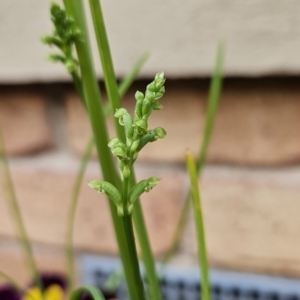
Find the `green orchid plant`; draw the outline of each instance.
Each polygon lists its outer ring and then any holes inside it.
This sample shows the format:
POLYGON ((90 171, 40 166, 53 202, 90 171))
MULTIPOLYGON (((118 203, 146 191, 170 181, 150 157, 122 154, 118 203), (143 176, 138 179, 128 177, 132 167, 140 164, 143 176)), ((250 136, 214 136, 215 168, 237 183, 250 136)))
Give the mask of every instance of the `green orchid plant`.
POLYGON ((128 189, 131 171, 140 151, 150 142, 153 142, 166 136, 166 131, 160 127, 153 129, 148 129, 148 119, 153 111, 163 109, 159 101, 165 91, 164 85, 165 81, 163 73, 159 73, 155 77, 154 81, 148 85, 145 95, 139 91, 135 93, 136 103, 134 114, 134 120, 130 115, 125 108, 120 108, 115 112, 114 117, 118 119, 120 125, 124 127, 124 131, 126 139, 124 143, 117 137, 111 139, 108 145, 113 155, 117 157, 121 178, 121 192, 109 182, 98 180, 89 181, 89 186, 101 193, 106 194, 111 201, 117 206, 118 216, 131 215, 133 211, 133 206, 135 202, 144 192, 148 192, 157 185, 160 179, 156 177, 151 177, 141 181, 132 187, 130 191, 128 189))
MULTIPOLYGON (((38 272, 31 245, 24 226, 14 190, 2 139, 0 133, 0 157, 4 166, 9 192, 10 203, 24 250, 35 284, 32 288, 24 289, 8 276, 0 272, 0 276, 7 280, 14 288, 13 296, 4 300, 80 300, 84 299, 101 300, 105 299, 103 294, 96 287, 86 286, 75 289, 74 260, 72 241, 75 214, 82 178, 93 148, 97 150, 99 165, 103 178, 90 181, 88 185, 97 192, 107 196, 114 228, 129 294, 130 300, 162 300, 160 284, 139 199, 143 193, 151 191, 161 179, 154 176, 136 182, 134 166, 139 154, 148 143, 154 142, 165 137, 167 133, 162 127, 148 129, 149 119, 152 113, 163 108, 160 101, 165 92, 165 77, 163 72, 157 74, 152 82, 148 84, 144 93, 138 91, 134 94, 136 102, 133 117, 121 104, 121 99, 135 78, 149 55, 143 55, 119 86, 115 74, 100 0, 88 0, 101 62, 106 92, 110 104, 105 107, 102 100, 94 65, 82 0, 63 0, 64 8, 55 3, 51 4, 50 12, 54 28, 53 33, 42 38, 44 43, 56 49, 49 57, 50 61, 62 63, 70 75, 81 101, 87 112, 93 132, 93 136, 87 146, 75 184, 68 222, 68 234, 66 250, 68 264, 67 269, 68 286, 52 284, 45 286, 43 277, 38 272), (114 115, 116 137, 109 139, 107 130, 106 117, 111 111, 114 115), (140 269, 136 240, 138 240, 148 286, 146 290, 140 269)), ((205 242, 202 212, 197 180, 204 165, 221 89, 221 77, 223 50, 221 45, 218 51, 217 62, 210 90, 205 128, 199 152, 199 158, 196 162, 189 153, 186 158, 191 181, 191 191, 187 195, 182 215, 171 246, 163 262, 167 261, 176 248, 192 197, 195 216, 202 284, 202 300, 210 300, 209 276, 205 242)))

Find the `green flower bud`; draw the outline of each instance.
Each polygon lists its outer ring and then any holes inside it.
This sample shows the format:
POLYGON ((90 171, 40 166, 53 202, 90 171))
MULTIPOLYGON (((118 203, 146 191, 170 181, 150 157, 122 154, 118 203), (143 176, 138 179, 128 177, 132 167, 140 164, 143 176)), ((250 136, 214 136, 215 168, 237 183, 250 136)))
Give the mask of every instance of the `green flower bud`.
POLYGON ((42 42, 45 44, 58 46, 56 47, 60 48, 62 47, 62 41, 58 38, 54 36, 43 36, 42 38, 42 42))
POLYGON ((149 192, 152 188, 156 186, 160 180, 160 178, 155 177, 151 177, 149 178, 141 181, 135 185, 132 189, 129 194, 129 203, 132 204, 140 197, 142 193, 147 192, 149 192))
POLYGON ((156 82, 155 85, 155 90, 159 91, 163 83, 159 82, 156 82))
POLYGON ((157 101, 153 103, 152 108, 154 110, 159 110, 163 108, 163 106, 157 101))
POLYGON ((119 191, 117 190, 115 186, 110 183, 106 181, 97 180, 93 180, 87 183, 91 188, 95 189, 98 193, 105 194, 117 205, 118 205, 123 202, 122 201, 121 195, 119 191))
POLYGON ((146 90, 150 92, 155 92, 155 89, 154 84, 152 81, 149 85, 148 83, 146 90))
POLYGON ((68 71, 71 73, 75 72, 77 70, 77 66, 76 62, 72 59, 67 59, 67 62, 66 60, 65 65, 68 71))
POLYGON ((165 79, 164 76, 164 72, 159 72, 161 73, 157 73, 155 76, 155 81, 163 81, 164 83, 165 79))
POLYGON ((65 56, 58 54, 50 54, 48 57, 49 60, 55 62, 62 62, 63 64, 67 61, 66 60, 65 56))
POLYGON ((120 108, 118 109, 117 109, 114 115, 114 117, 118 118, 119 119, 123 117, 123 115, 127 113, 127 110, 124 108, 120 108))
MULTIPOLYGON (((134 132, 131 116, 130 117, 129 113, 125 113, 127 114, 124 114, 122 118, 125 129, 125 134, 126 138, 131 140, 133 136, 134 132)), ((121 120, 120 118, 119 120, 121 120)))
POLYGON ((110 148, 112 148, 116 146, 121 143, 119 139, 120 138, 114 137, 116 138, 113 138, 109 141, 108 146, 110 148))
POLYGON ((138 102, 138 100, 143 100, 144 98, 144 94, 142 92, 138 91, 135 93, 135 98, 138 102))
POLYGON ((154 129, 155 133, 156 136, 161 139, 165 137, 167 133, 162 127, 158 127, 154 129))
POLYGON ((112 148, 111 147, 111 151, 113 155, 118 157, 118 158, 127 160, 128 159, 127 154, 126 148, 125 145, 119 145, 117 146, 116 146, 112 148))
POLYGON ((139 145, 140 141, 141 140, 138 140, 134 141, 131 145, 130 150, 132 153, 136 151, 139 145))
POLYGON ((149 116, 151 112, 151 104, 149 100, 148 99, 144 99, 143 101, 142 108, 142 116, 149 116))
POLYGON ((138 120, 132 125, 134 126, 136 131, 138 135, 142 135, 147 131, 148 125, 146 120, 142 119, 138 120))
POLYGON ((148 101, 152 103, 153 102, 155 101, 155 93, 153 92, 148 92, 147 90, 146 95, 146 97, 145 97, 148 101))
POLYGON ((164 85, 165 82, 164 73, 163 72, 156 74, 154 81, 156 83, 154 84, 155 88, 156 91, 160 89, 160 87, 164 85))
POLYGON ((139 100, 136 102, 134 114, 135 118, 135 122, 136 121, 142 118, 142 110, 143 100, 139 100))

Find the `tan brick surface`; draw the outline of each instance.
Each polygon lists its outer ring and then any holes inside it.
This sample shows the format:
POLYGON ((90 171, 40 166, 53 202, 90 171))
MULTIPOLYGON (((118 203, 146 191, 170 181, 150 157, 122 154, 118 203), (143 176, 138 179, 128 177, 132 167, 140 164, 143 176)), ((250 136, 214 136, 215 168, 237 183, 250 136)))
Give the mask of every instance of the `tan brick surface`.
MULTIPOLYGON (((64 245, 66 233, 66 221, 74 176, 68 173, 41 170, 37 171, 23 170, 17 167, 12 167, 13 176, 17 193, 27 229, 32 240, 55 245, 64 245)), ((77 248, 106 253, 117 253, 116 245, 107 203, 105 199, 87 186, 87 177, 83 184, 75 227, 75 244, 77 248)), ((162 174, 157 171, 156 175, 164 178, 157 188, 153 190, 151 194, 147 194, 142 201, 154 251, 158 253, 164 252, 169 244, 175 224, 180 212, 181 202, 181 177, 174 177, 170 174, 162 174)), ((2 188, 0 195, 0 235, 7 237, 14 236, 14 231, 2 188)), ((154 174, 141 172, 142 178, 146 178, 154 174)), ((96 177, 91 175, 89 179, 93 179, 96 177)))
MULTIPOLYGON (((298 132, 300 127, 300 116, 299 88, 293 83, 265 81, 259 82, 232 81, 225 85, 220 104, 208 156, 210 162, 256 165, 270 165, 289 164, 300 160, 300 141, 298 132)), ((207 88, 206 84, 171 82, 167 87, 167 91, 162 101, 164 109, 158 112, 154 112, 150 120, 150 127, 163 126, 168 134, 166 138, 155 143, 149 145, 140 153, 140 159, 146 161, 183 162, 184 151, 187 147, 196 153, 200 144, 205 116, 205 106, 207 95, 207 88)), ((82 153, 91 134, 86 115, 78 100, 74 95, 70 95, 67 102, 67 120, 70 136, 70 143, 77 153, 82 153)), ((124 98, 124 106, 130 110, 134 107, 133 90, 124 98)), ((109 125, 110 132, 113 132, 111 119, 109 125)), ((145 86, 136 86, 142 90, 145 86)))
POLYGON ((13 88, 0 88, 0 124, 3 132, 6 148, 9 155, 22 155, 43 150, 48 148, 53 145, 53 139, 46 115, 46 107, 41 95, 39 93, 28 88, 23 88, 17 87, 13 88))
POLYGON ((290 163, 296 162, 300 160, 300 141, 299 137, 300 121, 300 103, 299 99, 300 91, 297 85, 293 82, 283 84, 275 80, 270 80, 261 85, 247 83, 242 81, 231 84, 224 91, 217 116, 215 129, 210 148, 209 155, 209 161, 244 164, 255 164, 266 165, 290 163))
MULTIPOLYGON (((229 177, 217 180, 209 176, 205 177, 201 185, 203 210, 209 259, 212 266, 234 270, 258 272, 288 276, 295 276, 300 277, 300 243, 298 238, 300 231, 299 208, 300 184, 277 184, 276 180, 260 181, 254 175, 247 178, 233 179, 229 177)), ((193 265, 197 264, 197 250, 192 213, 179 250, 174 260, 175 263, 193 265)))

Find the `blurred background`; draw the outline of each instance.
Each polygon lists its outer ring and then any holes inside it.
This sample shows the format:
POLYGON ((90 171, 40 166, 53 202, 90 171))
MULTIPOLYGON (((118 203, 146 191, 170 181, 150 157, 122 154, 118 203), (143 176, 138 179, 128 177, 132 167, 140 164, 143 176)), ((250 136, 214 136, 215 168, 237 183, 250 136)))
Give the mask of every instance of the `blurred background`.
MULTIPOLYGON (((201 181, 209 259, 212 266, 230 270, 300 277, 300 167, 300 98, 299 74, 300 70, 300 1, 218 0, 171 0, 146 2, 131 0, 102 2, 117 78, 121 79, 145 51, 150 50, 151 55, 133 86, 124 98, 124 106, 130 109, 134 104, 133 94, 138 88, 142 92, 157 72, 164 71, 167 79, 163 110, 153 114, 152 125, 165 127, 169 135, 165 139, 147 147, 142 153, 137 165, 138 178, 154 175, 163 178, 161 184, 142 201, 154 251, 159 260, 170 245, 181 211, 188 185, 184 162, 184 152, 187 147, 197 154, 201 142, 210 78, 214 66, 218 41, 226 43, 224 85, 208 155, 208 160, 201 181)), ((50 1, 24 0, 1 0, 0 5, 0 120, 18 198, 29 235, 33 242, 36 256, 41 270, 64 271, 65 266, 63 249, 66 233, 66 222, 73 185, 80 160, 91 134, 89 123, 65 69, 61 66, 45 61, 51 50, 40 42, 41 36, 52 32, 49 11, 50 1)), ((116 255, 117 250, 106 201, 87 188, 86 181, 100 176, 96 161, 92 160, 87 171, 81 193, 75 228, 75 244, 77 257, 87 253, 116 255)), ((16 240, 15 228, 5 198, 5 188, 0 187, 0 268, 21 282, 28 282, 28 272, 16 240)), ((197 259, 192 214, 172 263, 181 266, 194 266, 197 259)), ((95 64, 103 92, 102 74, 95 50, 95 64)))

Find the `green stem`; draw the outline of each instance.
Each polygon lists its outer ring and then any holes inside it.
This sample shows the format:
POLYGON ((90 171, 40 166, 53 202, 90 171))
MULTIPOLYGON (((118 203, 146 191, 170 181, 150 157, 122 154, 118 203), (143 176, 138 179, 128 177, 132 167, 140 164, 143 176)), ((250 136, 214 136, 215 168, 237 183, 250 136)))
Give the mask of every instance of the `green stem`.
POLYGON ((186 162, 189 174, 191 184, 192 200, 197 237, 198 255, 199 259, 200 275, 202 279, 201 298, 203 300, 210 300, 210 294, 209 273, 206 248, 204 224, 202 210, 201 199, 199 190, 198 185, 198 176, 195 162, 193 156, 187 153, 186 158, 186 162))
POLYGON ((39 287, 42 293, 43 292, 43 288, 40 276, 38 270, 37 265, 35 261, 33 252, 29 238, 25 227, 20 208, 18 203, 12 178, 9 167, 9 163, 7 157, 5 149, 3 137, 1 127, 0 130, 0 163, 2 160, 3 167, 4 177, 7 189, 7 198, 10 209, 13 215, 13 219, 14 219, 17 231, 19 235, 20 241, 23 248, 27 264, 31 272, 32 277, 34 281, 39 287))
MULTIPOLYGON (((105 26, 101 5, 99 0, 89 0, 91 12, 93 19, 94 28, 98 45, 99 52, 103 70, 106 88, 113 111, 121 107, 119 92, 117 90, 117 86, 110 49, 105 26)), ((133 217, 137 234, 140 244, 146 272, 150 287, 150 297, 154 300, 161 300, 161 296, 159 284, 155 270, 155 261, 151 249, 142 211, 139 204, 135 204, 135 207, 133 211, 133 217)), ((124 131, 117 120, 115 118, 115 127, 119 139, 125 141, 124 131)), ((130 183, 134 185, 134 182, 130 183)))
MULTIPOLYGON (((101 102, 100 94, 93 65, 90 46, 82 1, 74 0, 64 0, 65 7, 69 15, 73 17, 82 34, 82 38, 76 42, 76 48, 80 66, 85 99, 87 106, 95 140, 99 161, 101 164, 104 180, 108 181, 117 187, 120 187, 120 181, 115 169, 112 156, 107 146, 108 142, 108 137, 103 109, 101 102)), ((128 288, 131 300, 144 300, 143 287, 139 272, 132 271, 134 264, 133 257, 134 253, 130 253, 126 237, 127 232, 125 231, 124 224, 117 215, 116 206, 109 200, 109 204, 114 225, 116 234, 121 257, 123 264, 128 285, 128 288), (134 275, 134 277, 130 277, 130 275, 134 275)))
POLYGON ((123 178, 122 181, 122 199, 124 214, 127 215, 128 215, 127 205, 128 201, 128 190, 129 182, 128 178, 123 178))
POLYGON ((124 227, 126 236, 128 251, 131 255, 130 260, 131 268, 129 269, 128 270, 124 264, 124 271, 126 275, 127 278, 128 276, 130 281, 128 283, 135 285, 136 287, 134 291, 134 295, 130 295, 130 299, 132 300, 134 299, 141 300, 145 299, 144 289, 141 275, 139 266, 137 250, 136 249, 135 239, 133 231, 132 220, 131 215, 125 214, 121 219, 124 227))
POLYGON ((80 99, 83 105, 86 107, 86 104, 84 99, 84 95, 83 91, 82 84, 81 80, 78 74, 76 73, 78 72, 72 72, 71 74, 73 83, 74 83, 76 89, 80 99))
MULTIPOLYGON (((103 70, 103 74, 107 93, 109 99, 112 104, 113 111, 121 107, 121 102, 116 79, 112 59, 108 39, 101 7, 99 0, 89 0, 90 8, 91 13, 94 26, 94 29, 98 46, 98 49, 100 57, 103 70)), ((115 127, 118 137, 125 141, 125 137, 123 129, 116 118, 114 118, 115 127)))

